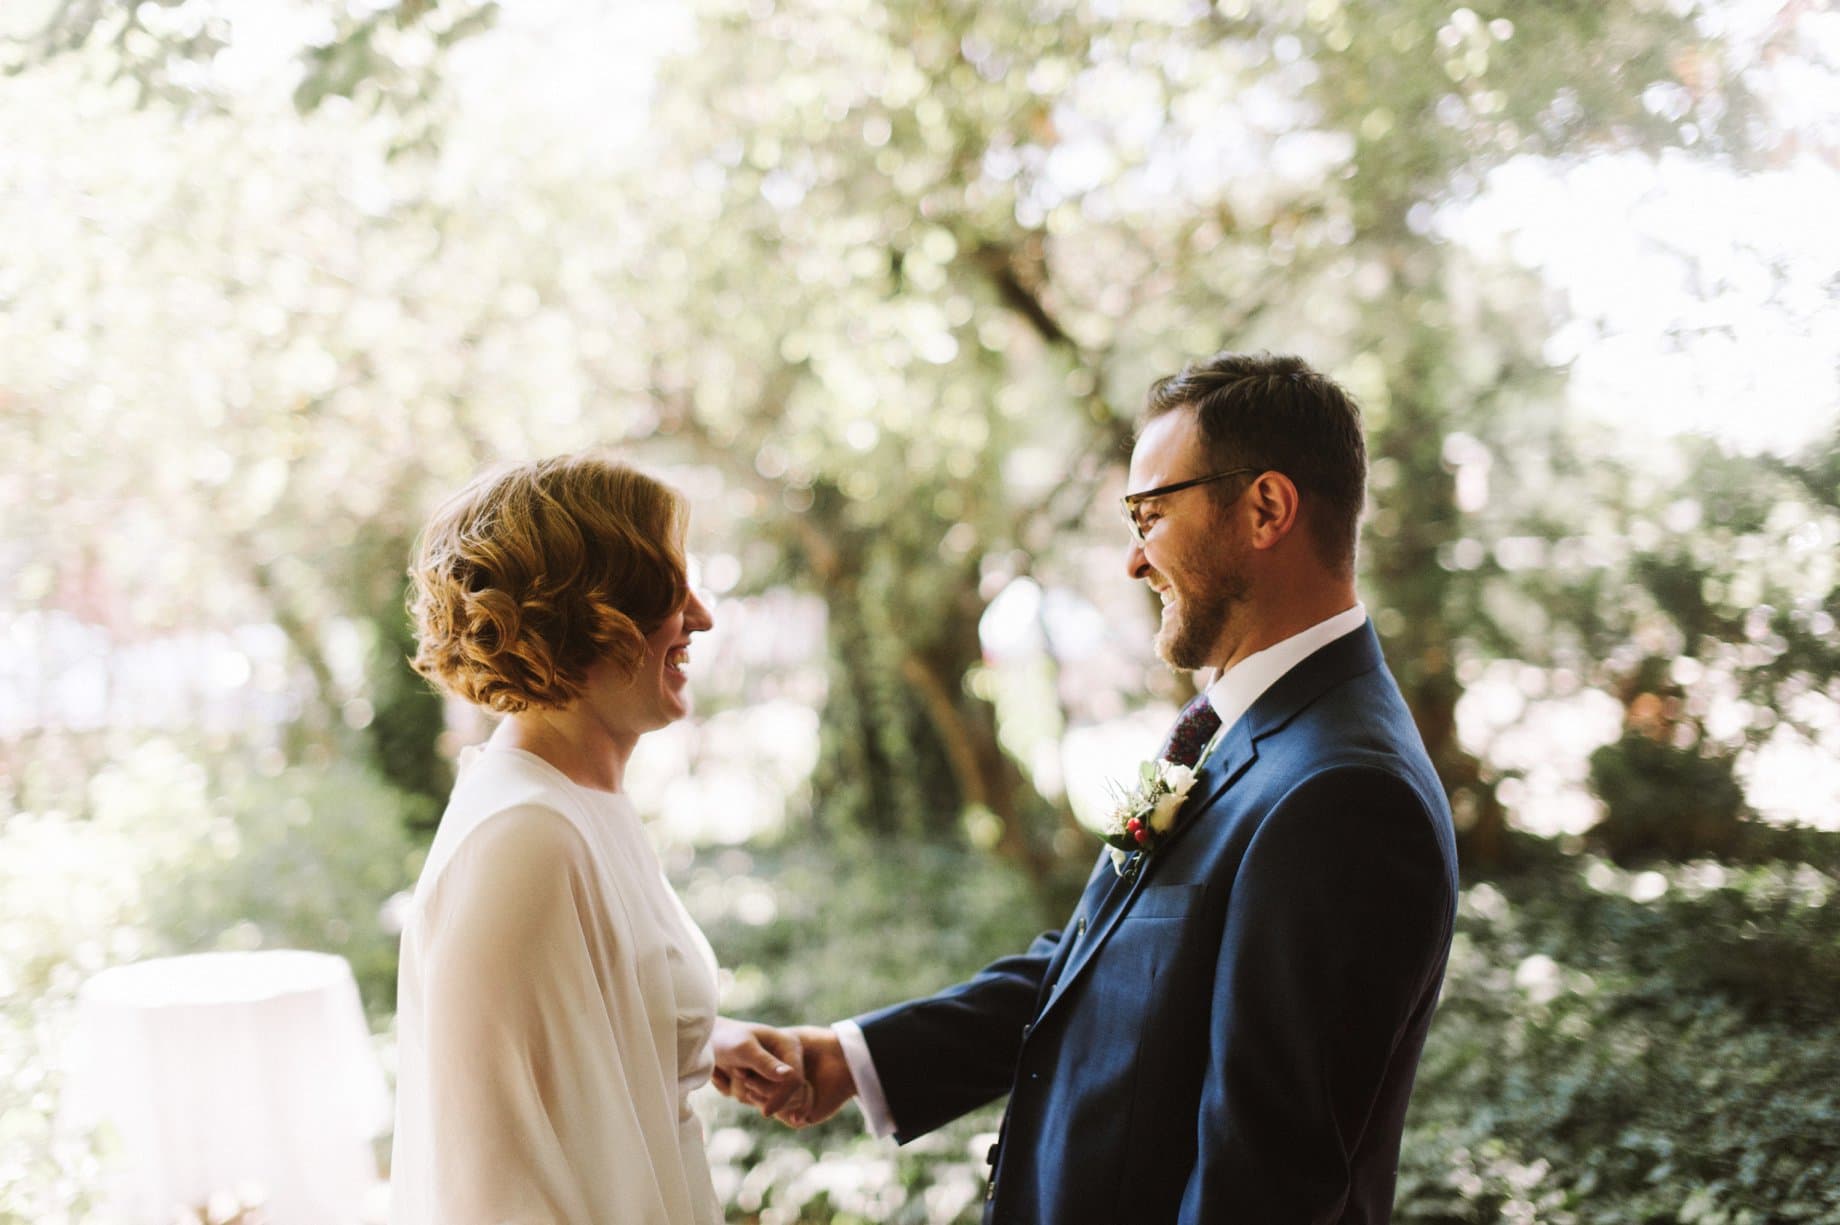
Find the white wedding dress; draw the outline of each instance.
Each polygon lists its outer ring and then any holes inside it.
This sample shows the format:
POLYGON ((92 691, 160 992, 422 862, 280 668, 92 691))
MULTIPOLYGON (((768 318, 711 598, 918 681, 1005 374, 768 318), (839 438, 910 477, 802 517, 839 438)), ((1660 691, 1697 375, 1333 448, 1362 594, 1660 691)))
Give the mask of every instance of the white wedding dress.
POLYGON ((717 986, 715 956, 668 883, 631 803, 623 796, 580 787, 533 754, 490 746, 468 755, 421 875, 403 940, 399 973, 397 1105, 391 1180, 393 1225, 499 1225, 504 1222, 585 1225, 716 1225, 723 1218, 710 1179, 701 1128, 685 1099, 709 1079, 717 986))

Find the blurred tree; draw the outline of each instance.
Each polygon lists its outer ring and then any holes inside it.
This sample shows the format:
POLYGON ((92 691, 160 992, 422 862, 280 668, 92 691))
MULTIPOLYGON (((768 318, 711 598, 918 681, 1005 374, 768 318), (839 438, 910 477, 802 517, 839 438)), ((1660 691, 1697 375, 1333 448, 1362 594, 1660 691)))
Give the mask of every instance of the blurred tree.
MULTIPOLYGON (((365 697, 356 700, 347 723, 363 732, 374 765, 385 780, 406 793, 444 803, 453 781, 450 766, 437 744, 445 728, 444 699, 408 663, 417 650, 412 625, 406 613, 407 577, 403 564, 412 544, 395 524, 361 526, 348 569, 354 588, 349 605, 371 632, 365 659, 365 697)), ((428 813, 426 828, 433 827, 435 813, 428 813)))
POLYGON ((1831 442, 1795 460, 1747 457, 1702 442, 1688 449, 1678 478, 1653 487, 1650 513, 1638 516, 1620 582, 1583 618, 1600 675, 1626 708, 1624 735, 1591 758, 1592 783, 1608 809, 1591 838, 1618 860, 1733 853, 1747 840, 1751 811, 1738 773, 1746 758, 1781 737, 1817 753, 1840 731, 1840 642, 1840 569, 1833 560, 1840 537, 1840 489, 1831 442))
POLYGON ((292 23, 307 18, 311 35, 299 51, 295 103, 307 111, 334 97, 392 113, 398 125, 395 150, 426 146, 443 99, 443 51, 491 26, 499 13, 496 0, 390 0, 304 12, 237 13, 235 6, 187 0, 156 0, 124 5, 98 0, 50 0, 37 23, 9 28, 0 40, 0 74, 16 75, 36 65, 67 56, 80 60, 97 78, 130 87, 140 103, 158 102, 189 111, 226 109, 234 104, 215 77, 212 61, 234 45, 238 23, 292 23))
MULTIPOLYGON (((1067 816, 999 746, 994 708, 979 684, 978 617, 1008 578, 1082 584, 1090 549, 1123 547, 1111 511, 1137 401, 1150 380, 1218 347, 1300 350, 1347 381, 1367 403, 1376 480, 1364 573, 1389 654, 1460 813, 1472 862, 1500 860, 1504 822, 1489 771, 1456 742, 1461 657, 1539 653, 1549 620, 1506 617, 1502 573, 1470 555, 1565 518, 1522 473, 1563 464, 1562 373, 1541 355, 1553 313, 1535 282, 1442 237, 1438 210, 1468 199, 1503 161, 1684 145, 1710 156, 1744 157, 1754 142, 1743 79, 1693 14, 1635 3, 1509 13, 1432 5, 1190 5, 859 3, 700 3, 688 50, 661 61, 644 129, 608 157, 538 97, 505 97, 502 114, 465 110, 426 73, 491 18, 492 5, 403 2, 366 8, 314 36, 293 100, 312 112, 296 125, 240 98, 237 125, 196 124, 177 153, 199 172, 141 185, 137 240, 165 254, 140 290, 162 310, 208 312, 216 333, 180 351, 204 381, 149 378, 144 355, 119 355, 115 301, 46 306, 38 322, 119 356, 95 377, 122 403, 184 405, 196 426, 133 440, 166 471, 172 534, 200 541, 225 524, 231 542, 199 572, 269 606, 319 688, 321 710, 374 719, 397 699, 334 659, 326 627, 364 621, 370 644, 400 642, 400 607, 379 559, 402 548, 427 496, 489 455, 643 436, 726 475, 722 520, 753 541, 751 583, 806 582, 827 601, 834 661, 817 808, 836 827, 972 836, 1048 881, 1067 816)), ((169 78, 205 43, 117 37, 121 16, 68 4, 38 46, 169 78)), ((388 767, 412 787, 439 787, 424 703, 388 767)), ((123 438, 61 424, 99 464, 123 438)), ((146 506, 141 481, 123 477, 118 505, 146 506)))
MULTIPOLYGON (((1639 5, 1497 17, 1439 6, 1138 6, 1123 20, 1085 5, 709 5, 695 52, 672 64, 656 107, 665 164, 652 169, 673 199, 695 200, 669 258, 724 321, 720 340, 684 339, 682 351, 719 344, 728 372, 771 371, 771 395, 732 385, 695 409, 716 420, 716 450, 801 482, 835 482, 899 563, 880 571, 862 550, 839 550, 827 579, 837 643, 874 643, 851 599, 872 574, 896 584, 874 596, 923 656, 939 615, 973 618, 989 594, 965 556, 1042 558, 1068 548, 1067 534, 1110 527, 1083 514, 1122 467, 1135 403, 1150 379, 1218 346, 1301 349, 1326 362, 1367 397, 1382 482, 1366 566, 1397 672, 1464 821, 1472 859, 1499 861, 1504 817, 1487 773, 1455 741, 1456 661, 1466 642, 1494 651, 1527 647, 1490 618, 1486 595, 1446 554, 1486 522, 1456 498, 1452 437, 1482 451, 1509 438, 1552 445, 1551 407, 1563 377, 1540 357, 1547 329, 1537 287, 1439 238, 1435 209, 1473 194, 1490 168, 1508 159, 1687 143, 1723 152, 1743 149, 1744 93, 1693 19, 1639 5), (1652 86, 1686 94, 1665 118, 1646 102, 1652 86)), ((937 752, 881 757, 845 745, 883 737, 882 721, 853 694, 900 694, 903 706, 927 712, 940 745, 969 730, 978 749, 947 760, 999 762, 990 715, 963 718, 974 642, 927 670, 852 648, 847 666, 859 674, 828 727, 836 777, 859 779, 870 762, 908 774, 876 785, 936 809, 937 752)), ((771 532, 829 531, 834 500, 815 499, 803 518, 764 521, 771 532)), ((998 809, 1009 850, 1039 844, 1040 827, 1014 830, 1026 807, 998 809)), ((953 773, 960 804, 997 791, 963 767, 953 773)), ((1504 493, 1493 524, 1514 522, 1512 476, 1504 493)), ((697 376, 672 370, 661 390, 683 392, 697 376)))

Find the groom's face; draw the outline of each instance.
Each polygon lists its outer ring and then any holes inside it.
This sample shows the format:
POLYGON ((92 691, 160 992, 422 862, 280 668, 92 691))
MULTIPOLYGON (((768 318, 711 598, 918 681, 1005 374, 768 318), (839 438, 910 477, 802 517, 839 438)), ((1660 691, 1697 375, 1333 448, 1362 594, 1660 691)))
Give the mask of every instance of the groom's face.
MULTIPOLYGON (((1146 582, 1163 602, 1156 646, 1159 656, 1173 668, 1189 670, 1220 663, 1230 655, 1235 623, 1249 591, 1246 559, 1249 552, 1237 517, 1224 511, 1214 486, 1196 486, 1140 503, 1143 541, 1134 541, 1126 560, 1130 575, 1146 582)), ((1213 471, 1193 410, 1178 408, 1154 419, 1142 430, 1132 456, 1126 491, 1149 490, 1209 475, 1213 471)))

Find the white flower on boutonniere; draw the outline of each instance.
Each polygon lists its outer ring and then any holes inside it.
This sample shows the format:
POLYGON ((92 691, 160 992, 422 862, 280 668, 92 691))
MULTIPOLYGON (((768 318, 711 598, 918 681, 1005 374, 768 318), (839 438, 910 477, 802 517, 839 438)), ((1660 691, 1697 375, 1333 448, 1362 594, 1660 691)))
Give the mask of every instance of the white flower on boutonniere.
POLYGON ((1131 851, 1152 852, 1165 834, 1173 829, 1178 814, 1196 780, 1196 772, 1190 767, 1160 760, 1141 763, 1137 785, 1129 790, 1114 787, 1115 802, 1100 834, 1110 847, 1114 869, 1121 874, 1131 851))

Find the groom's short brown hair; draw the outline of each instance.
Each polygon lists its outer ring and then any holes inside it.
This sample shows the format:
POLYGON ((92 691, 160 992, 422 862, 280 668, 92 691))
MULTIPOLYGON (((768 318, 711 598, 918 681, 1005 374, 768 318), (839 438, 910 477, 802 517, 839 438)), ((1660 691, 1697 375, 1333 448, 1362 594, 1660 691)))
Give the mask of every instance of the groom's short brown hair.
MULTIPOLYGON (((1366 455, 1359 407, 1346 390, 1296 356, 1221 351, 1151 385, 1140 424, 1185 406, 1194 410, 1214 472, 1242 466, 1282 472, 1304 493, 1306 525, 1322 561, 1341 572, 1352 574, 1365 493, 1366 455)), ((1211 488, 1220 497, 1231 487, 1216 484, 1211 488)))

